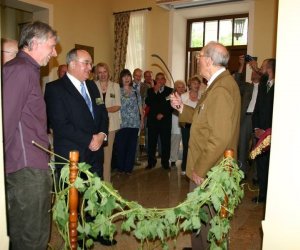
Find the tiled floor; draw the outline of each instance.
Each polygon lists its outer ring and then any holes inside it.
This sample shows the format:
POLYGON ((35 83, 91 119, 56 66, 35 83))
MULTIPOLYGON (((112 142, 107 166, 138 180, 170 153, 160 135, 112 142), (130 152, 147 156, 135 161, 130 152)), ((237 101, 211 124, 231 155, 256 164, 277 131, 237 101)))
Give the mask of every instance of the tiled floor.
MULTIPOLYGON (((188 181, 185 176, 182 176, 178 167, 169 171, 162 169, 158 163, 157 167, 151 170, 144 170, 143 166, 137 168, 131 176, 115 174, 112 179, 113 186, 118 190, 123 197, 129 200, 135 200, 145 207, 169 207, 174 206, 184 200, 188 191, 188 181)), ((231 230, 229 238, 230 243, 229 248, 232 250, 257 250, 261 249, 262 234, 261 229, 261 221, 264 215, 264 205, 251 203, 251 198, 257 194, 249 189, 246 183, 245 188, 245 196, 242 202, 236 211, 231 223, 231 230)), ((122 234, 119 232, 115 238, 118 242, 114 247, 105 247, 95 242, 94 250, 100 249, 131 250, 139 249, 139 242, 133 236, 126 234, 122 234)), ((170 249, 181 249, 184 247, 191 247, 189 234, 180 234, 174 247, 173 246, 173 241, 170 241, 170 249)), ((52 231, 50 244, 52 249, 62 249, 63 243, 54 225, 52 231)), ((150 244, 149 249, 162 249, 159 247, 154 248, 155 244, 150 244)))

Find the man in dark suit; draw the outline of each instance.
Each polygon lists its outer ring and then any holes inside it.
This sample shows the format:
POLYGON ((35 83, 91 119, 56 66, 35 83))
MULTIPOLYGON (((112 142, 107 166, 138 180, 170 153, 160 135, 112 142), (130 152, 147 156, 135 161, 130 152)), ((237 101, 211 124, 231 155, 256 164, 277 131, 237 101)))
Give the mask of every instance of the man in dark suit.
MULTIPOLYGON (((264 134, 265 130, 272 127, 273 104, 274 94, 275 72, 275 67, 276 63, 275 59, 267 59, 266 68, 266 72, 268 76, 268 82, 261 82, 259 87, 257 99, 252 119, 255 136, 258 139, 264 134)), ((258 179, 259 187, 259 196, 252 198, 254 202, 266 202, 267 189, 268 177, 269 163, 270 151, 268 151, 263 153, 256 158, 257 170, 258 179)))
POLYGON ((238 148, 238 159, 239 165, 242 171, 246 174, 249 166, 248 159, 250 147, 249 149, 249 143, 253 132, 252 123, 252 116, 256 101, 260 79, 261 75, 253 69, 251 76, 251 83, 245 81, 245 76, 243 72, 245 64, 245 59, 244 55, 239 57, 239 68, 235 75, 235 79, 238 84, 240 90, 241 96, 241 109, 240 128, 240 132, 238 148))
POLYGON ((152 169, 156 164, 156 156, 155 158, 158 136, 160 137, 162 150, 161 155, 161 164, 164 169, 169 169, 170 147, 171 136, 172 116, 172 110, 173 110, 167 97, 172 93, 172 88, 165 86, 166 80, 165 75, 161 72, 156 74, 155 80, 155 84, 153 88, 148 89, 147 96, 145 101, 147 106, 149 106, 150 110, 147 118, 148 136, 148 165, 145 169, 152 169))
MULTIPOLYGON (((94 82, 87 80, 92 66, 92 59, 88 52, 83 50, 73 49, 67 53, 67 60, 68 70, 65 76, 55 81, 51 82, 46 85, 45 95, 45 99, 47 107, 47 114, 50 126, 53 130, 53 141, 55 153, 69 159, 69 151, 74 150, 78 150, 80 155, 80 162, 86 162, 92 166, 91 171, 102 177, 103 151, 102 146, 108 132, 108 115, 105 106, 101 100, 98 89, 94 82)), ((61 161, 58 157, 55 161, 61 161)))

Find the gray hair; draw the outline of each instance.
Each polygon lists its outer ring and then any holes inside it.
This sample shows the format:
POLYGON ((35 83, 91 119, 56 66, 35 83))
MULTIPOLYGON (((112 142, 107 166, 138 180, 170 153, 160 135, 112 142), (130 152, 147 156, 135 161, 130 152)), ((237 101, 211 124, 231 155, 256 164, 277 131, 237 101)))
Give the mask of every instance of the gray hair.
POLYGON ((213 65, 218 66, 222 66, 227 67, 227 66, 229 59, 230 56, 228 51, 225 46, 220 43, 211 41, 213 42, 209 42, 202 50, 204 55, 211 58, 213 62, 213 65))
POLYGON ((55 30, 54 30, 47 24, 39 21, 35 21, 27 24, 22 28, 20 35, 19 45, 19 49, 28 48, 30 51, 32 48, 32 42, 34 38, 39 40, 41 41, 45 41, 52 37, 53 37, 57 38, 57 34, 55 30))
POLYGON ((74 48, 72 49, 67 53, 66 58, 66 64, 69 65, 70 63, 71 62, 77 59, 77 51, 80 49, 74 48))

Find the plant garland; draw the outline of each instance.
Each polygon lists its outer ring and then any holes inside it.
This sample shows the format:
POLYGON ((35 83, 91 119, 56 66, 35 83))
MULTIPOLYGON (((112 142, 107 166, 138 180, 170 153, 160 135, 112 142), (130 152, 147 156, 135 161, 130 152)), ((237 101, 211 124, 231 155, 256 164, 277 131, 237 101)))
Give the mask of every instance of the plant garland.
MULTIPOLYGON (((96 238, 99 234, 112 240, 116 230, 115 221, 122 219, 121 230, 124 232, 131 233, 141 242, 140 249, 144 249, 149 241, 159 240, 161 244, 161 249, 167 250, 169 247, 167 241, 172 238, 176 238, 180 231, 200 231, 202 223, 211 223, 211 228, 208 235, 208 239, 211 244, 211 249, 227 249, 227 240, 226 236, 230 228, 230 220, 234 214, 234 210, 241 201, 244 194, 243 188, 239 186, 244 174, 240 171, 234 159, 229 157, 224 159, 210 170, 204 182, 192 192, 188 193, 185 201, 175 207, 162 209, 158 208, 145 208, 134 201, 128 201, 120 196, 120 194, 110 184, 103 181, 98 177, 89 171, 90 166, 85 163, 78 163, 79 174, 73 185, 77 188, 81 196, 81 203, 79 211, 80 215, 78 219, 78 239, 83 241, 83 248, 78 247, 78 249, 90 248, 93 244, 93 238, 96 238), (208 222, 208 215, 203 205, 207 205, 217 211, 216 215, 208 222), (93 219, 85 220, 86 215, 93 219)), ((65 165, 61 171, 61 176, 55 192, 55 201, 52 209, 53 213, 53 219, 57 225, 60 234, 63 238, 65 243, 65 250, 70 248, 68 224, 68 191, 71 186, 69 179, 69 166, 65 165)))

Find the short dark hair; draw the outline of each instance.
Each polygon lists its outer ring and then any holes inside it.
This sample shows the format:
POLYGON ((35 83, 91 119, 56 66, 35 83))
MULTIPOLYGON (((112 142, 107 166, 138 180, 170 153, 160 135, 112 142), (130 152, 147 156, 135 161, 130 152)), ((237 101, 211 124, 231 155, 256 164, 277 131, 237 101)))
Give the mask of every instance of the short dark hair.
POLYGON ((274 58, 269 58, 271 59, 267 59, 267 67, 271 69, 273 73, 274 74, 275 74, 276 66, 276 59, 274 58))
POLYGON ((53 37, 57 37, 57 35, 56 31, 51 28, 52 27, 47 24, 39 21, 34 21, 36 22, 31 22, 26 24, 22 29, 20 35, 19 45, 19 49, 28 48, 30 51, 32 48, 32 40, 35 38, 39 40, 45 41, 50 38, 53 37))
MULTIPOLYGON (((132 80, 132 75, 130 71, 130 70, 127 69, 123 69, 120 73, 119 81, 120 87, 123 87, 123 83, 122 78, 125 76, 130 76, 132 80)), ((133 83, 131 80, 130 86, 134 85, 133 84, 133 83)))

